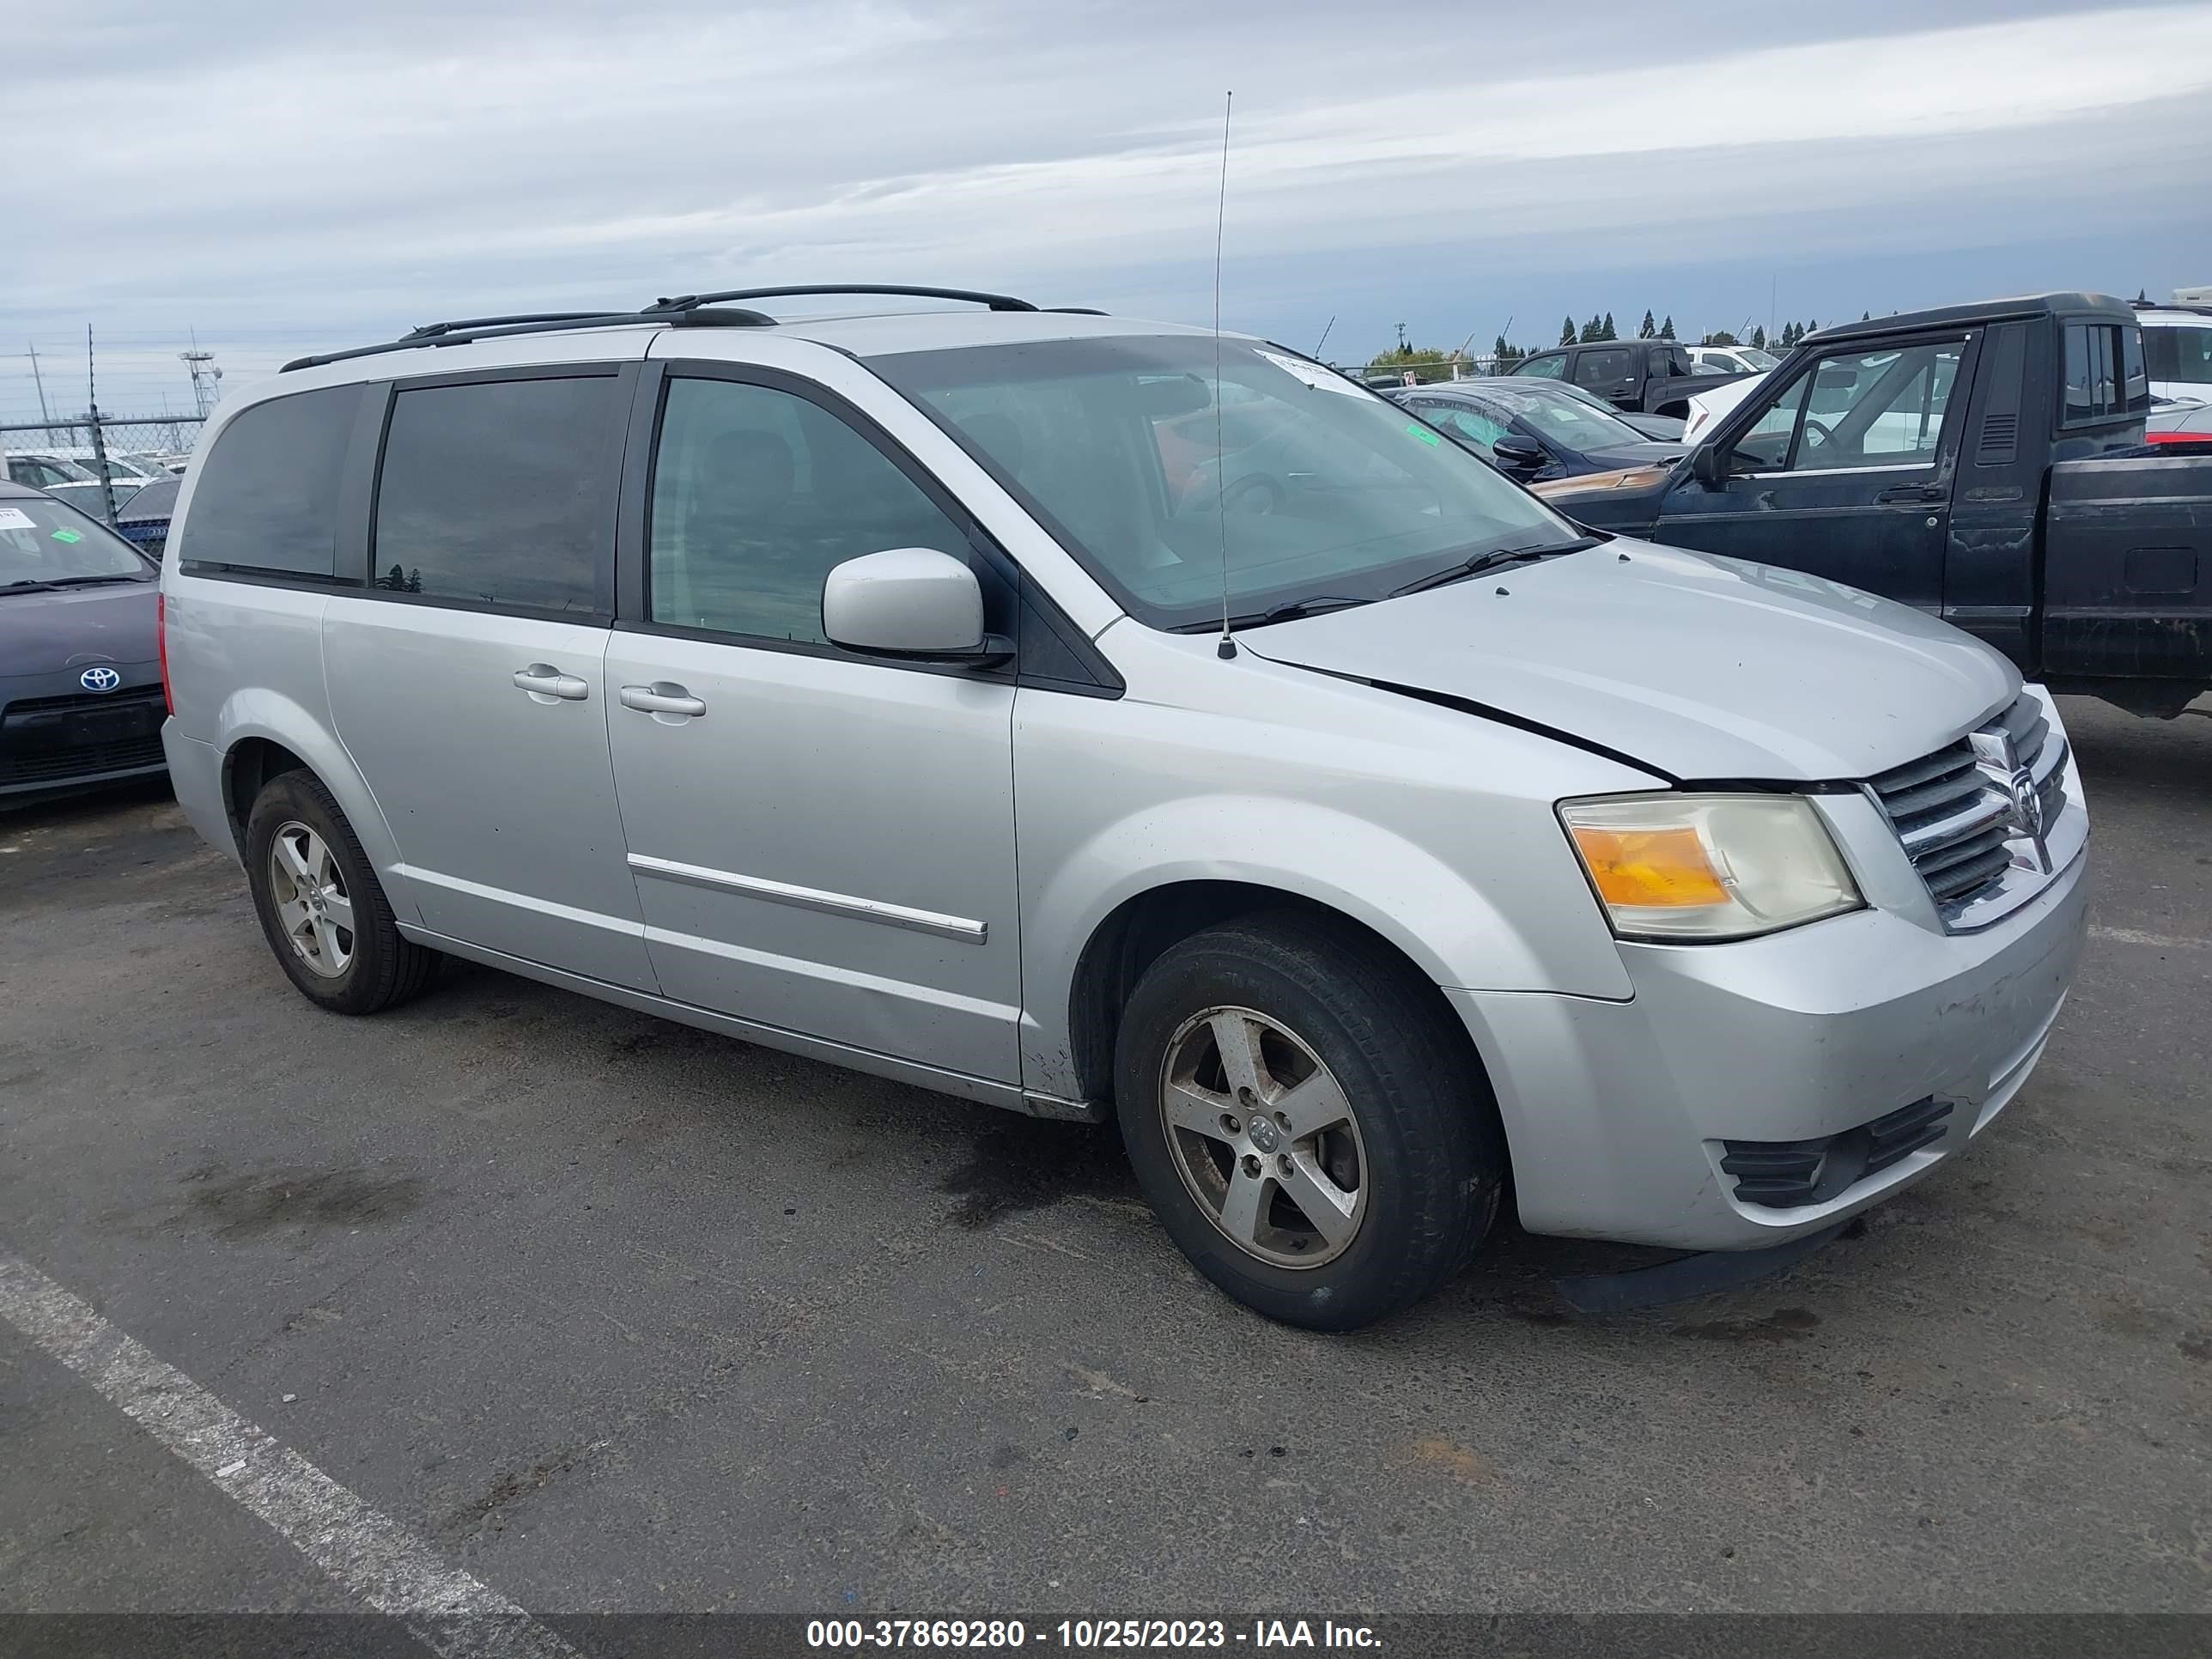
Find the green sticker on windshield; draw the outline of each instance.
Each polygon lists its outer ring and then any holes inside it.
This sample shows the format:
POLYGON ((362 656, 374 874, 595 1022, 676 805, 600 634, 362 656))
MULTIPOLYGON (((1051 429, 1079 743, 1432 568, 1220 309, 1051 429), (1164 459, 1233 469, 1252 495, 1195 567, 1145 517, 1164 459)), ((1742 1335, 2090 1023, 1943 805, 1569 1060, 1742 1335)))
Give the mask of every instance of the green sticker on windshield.
POLYGON ((1438 434, 1418 423, 1409 423, 1405 429, 1409 434, 1432 447, 1439 445, 1442 441, 1438 434))
POLYGON ((51 539, 66 544, 76 544, 83 539, 82 533, 70 529, 64 528, 52 531, 51 539))

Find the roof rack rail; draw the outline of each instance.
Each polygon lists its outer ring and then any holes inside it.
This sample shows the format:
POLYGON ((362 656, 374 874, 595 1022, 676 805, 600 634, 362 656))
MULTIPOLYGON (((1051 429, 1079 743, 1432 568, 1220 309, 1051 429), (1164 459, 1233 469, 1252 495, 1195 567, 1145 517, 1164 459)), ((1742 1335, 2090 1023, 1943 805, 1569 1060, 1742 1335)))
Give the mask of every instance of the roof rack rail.
POLYGON ((1073 314, 1106 316, 1111 314, 1102 308, 1085 306, 1058 306, 1042 308, 1046 312, 1057 314, 1073 314))
POLYGON ((775 326, 776 319, 757 312, 734 307, 711 307, 702 305, 675 313, 544 313, 528 320, 507 321, 489 319, 433 326, 448 333, 418 330, 395 341, 294 359, 282 365, 282 373, 390 352, 463 344, 479 340, 587 328, 635 326, 775 326))
POLYGON ((924 286, 865 284, 858 285, 817 285, 753 288, 659 299, 645 310, 649 313, 685 310, 702 305, 728 301, 817 295, 848 295, 943 299, 979 304, 999 312, 1036 312, 1039 308, 1032 303, 1012 296, 971 290, 924 286))
POLYGON ((608 314, 603 311, 525 313, 480 317, 435 323, 417 327, 401 337, 404 341, 415 341, 458 331, 493 326, 538 323, 575 322, 586 321, 608 314))

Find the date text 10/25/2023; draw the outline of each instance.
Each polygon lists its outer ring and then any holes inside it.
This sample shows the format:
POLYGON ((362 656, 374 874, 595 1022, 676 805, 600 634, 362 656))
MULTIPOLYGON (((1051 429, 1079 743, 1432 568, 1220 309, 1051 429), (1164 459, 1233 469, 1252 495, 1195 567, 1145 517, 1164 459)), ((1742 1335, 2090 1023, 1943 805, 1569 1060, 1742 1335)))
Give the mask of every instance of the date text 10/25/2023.
POLYGON ((1328 1620, 1258 1619, 1244 1623, 1205 1619, 1161 1620, 1136 1618, 1073 1619, 1033 1626, 1020 1620, 898 1618, 809 1620, 806 1629, 807 1646, 817 1649, 919 1648, 992 1651, 1040 1645, 1079 1651, 1245 1648, 1249 1650, 1380 1648, 1381 1641, 1370 1626, 1328 1620))

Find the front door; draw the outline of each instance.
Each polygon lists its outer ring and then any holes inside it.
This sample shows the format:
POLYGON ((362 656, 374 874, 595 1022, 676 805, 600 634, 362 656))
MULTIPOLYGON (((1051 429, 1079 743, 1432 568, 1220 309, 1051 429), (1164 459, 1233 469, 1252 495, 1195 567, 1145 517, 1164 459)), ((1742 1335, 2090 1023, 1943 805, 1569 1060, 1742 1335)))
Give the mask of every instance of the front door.
POLYGON ((1655 540, 1796 569, 1845 583, 1941 613, 1946 529, 1964 398, 1952 398, 1973 337, 1954 337, 1868 350, 1856 347, 1822 355, 1737 418, 1723 458, 1726 477, 1711 486, 1685 472, 1666 495, 1655 540))
POLYGON ((821 592, 830 568, 848 557, 919 545, 980 561, 981 555, 910 460, 804 381, 703 368, 671 372, 661 396, 635 612, 615 630, 604 674, 607 716, 629 855, 653 962, 666 995, 737 1017, 970 1076, 1018 1081, 1020 984, 1012 769, 1012 684, 963 672, 866 659, 829 645, 821 630, 821 592))
POLYGON ((324 618, 324 670, 335 726, 381 810, 402 860, 386 877, 404 912, 410 902, 432 931, 506 955, 641 989, 653 987, 617 811, 601 686, 612 607, 615 511, 630 374, 578 365, 511 378, 402 385, 393 396, 375 494, 372 586, 331 598, 324 618))

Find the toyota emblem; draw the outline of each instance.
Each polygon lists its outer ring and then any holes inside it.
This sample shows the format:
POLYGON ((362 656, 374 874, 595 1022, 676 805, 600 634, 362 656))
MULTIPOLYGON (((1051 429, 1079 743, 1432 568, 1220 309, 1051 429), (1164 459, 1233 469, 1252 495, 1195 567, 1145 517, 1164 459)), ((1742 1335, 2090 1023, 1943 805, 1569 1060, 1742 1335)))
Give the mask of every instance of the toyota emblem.
POLYGON ((104 665, 96 665, 86 669, 80 674, 80 684, 88 690, 97 693, 107 693, 115 690, 121 684, 122 678, 116 669, 104 665))

